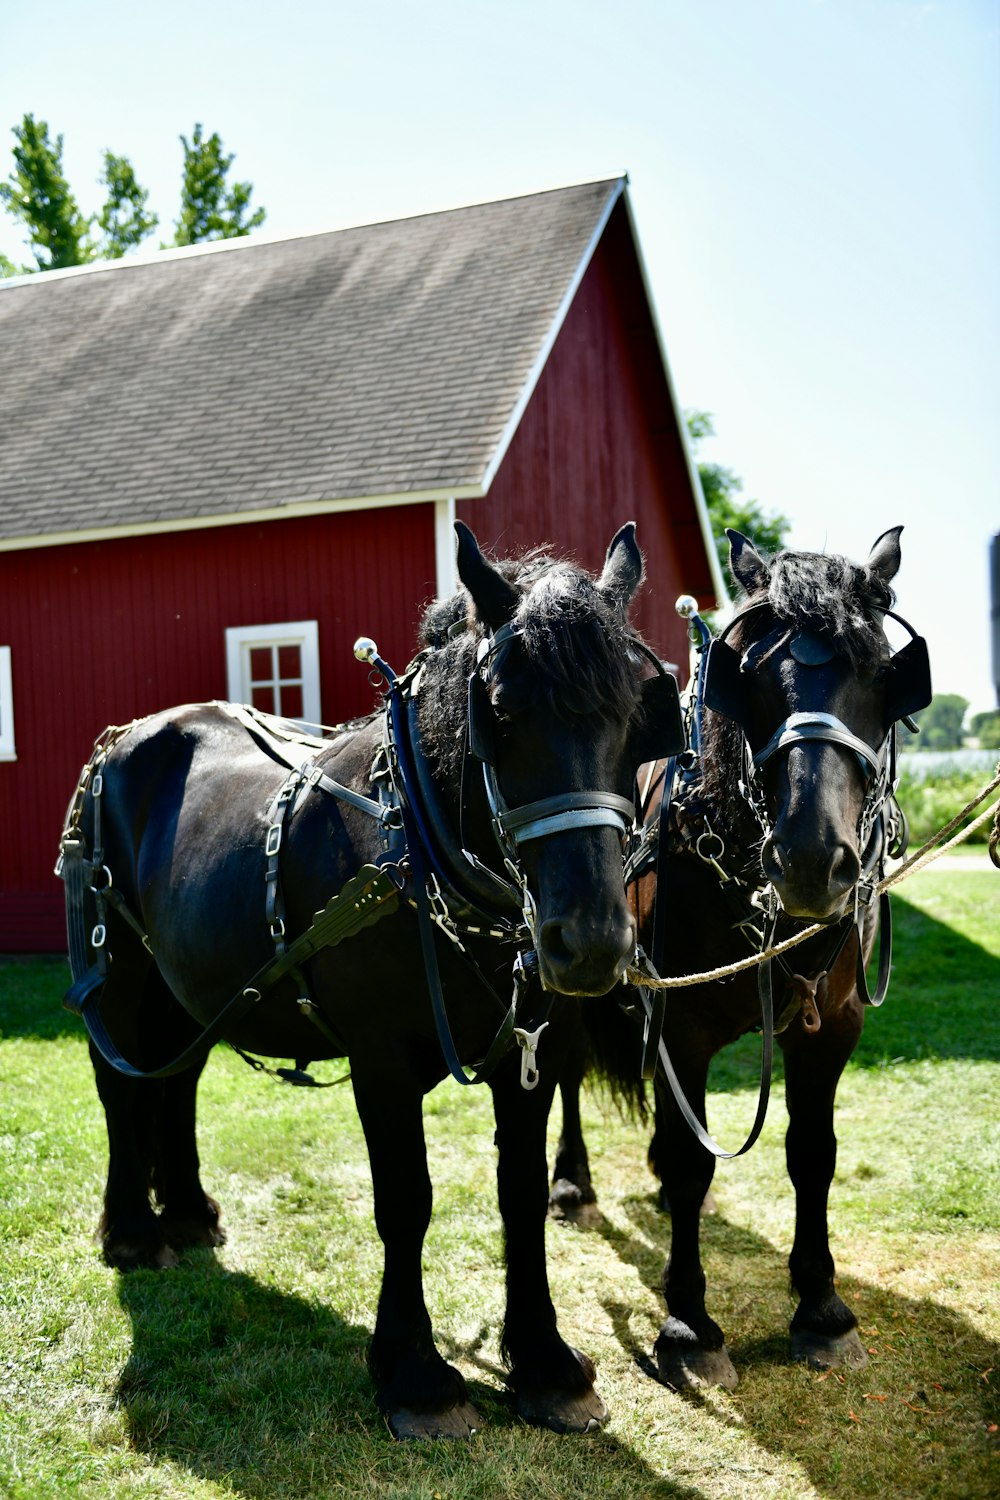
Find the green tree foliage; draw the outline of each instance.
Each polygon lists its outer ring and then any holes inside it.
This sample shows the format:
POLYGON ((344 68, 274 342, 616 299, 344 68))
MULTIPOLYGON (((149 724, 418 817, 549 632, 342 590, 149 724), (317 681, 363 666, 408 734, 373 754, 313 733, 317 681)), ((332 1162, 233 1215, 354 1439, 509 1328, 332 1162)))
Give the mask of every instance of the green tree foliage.
POLYGON ((146 204, 150 193, 138 184, 132 162, 105 149, 103 181, 107 189, 107 198, 97 220, 104 238, 99 253, 102 258, 120 258, 137 246, 158 226, 157 215, 146 213, 146 204))
POLYGON ((974 714, 970 721, 970 733, 977 738, 981 749, 1000 749, 1000 710, 992 710, 974 714))
POLYGON ((252 189, 250 182, 237 182, 227 190, 226 179, 235 157, 224 153, 218 132, 205 139, 202 125, 197 123, 190 142, 185 136, 180 137, 184 153, 181 212, 176 224, 175 245, 182 246, 207 241, 245 236, 265 222, 266 210, 260 207, 247 217, 252 189))
POLYGON ((914 715, 921 731, 915 745, 923 750, 948 750, 961 748, 963 741, 962 725, 969 701, 956 694, 936 693, 927 708, 914 715))
MULTIPOLYGON (((90 221, 82 215, 62 170, 63 135, 50 141, 48 122, 35 120, 33 114, 26 114, 20 126, 15 126, 14 168, 7 182, 0 184, 0 197, 9 212, 24 225, 37 266, 22 268, 46 270, 83 264, 94 258, 95 248, 89 234, 90 221)), ((6 274, 18 270, 7 260, 4 269, 6 274)))
MULTIPOLYGON (((14 126, 14 169, 6 183, 0 183, 0 202, 24 226, 36 264, 19 267, 0 254, 0 277, 85 264, 95 259, 119 259, 146 239, 158 225, 158 217, 147 210, 148 191, 140 185, 130 160, 105 149, 101 182, 107 195, 99 213, 88 218, 82 214, 62 169, 63 135, 50 139, 48 123, 26 113, 20 125, 14 126), (101 233, 97 239, 91 234, 95 224, 101 233)), ((244 236, 264 222, 266 211, 261 207, 250 213, 251 183, 240 181, 227 188, 226 179, 235 157, 225 153, 217 132, 206 138, 201 124, 196 124, 191 141, 181 136, 184 153, 180 211, 175 245, 189 245, 203 241, 244 236)))
MULTIPOLYGON (((765 511, 756 500, 742 498, 742 480, 731 470, 718 464, 698 461, 697 466, 723 575, 728 577, 729 545, 725 533, 727 528, 733 528, 748 536, 763 553, 772 553, 782 550, 790 525, 789 519, 780 514, 765 511)), ((700 411, 689 411, 684 415, 696 456, 699 443, 716 434, 711 415, 700 411)))

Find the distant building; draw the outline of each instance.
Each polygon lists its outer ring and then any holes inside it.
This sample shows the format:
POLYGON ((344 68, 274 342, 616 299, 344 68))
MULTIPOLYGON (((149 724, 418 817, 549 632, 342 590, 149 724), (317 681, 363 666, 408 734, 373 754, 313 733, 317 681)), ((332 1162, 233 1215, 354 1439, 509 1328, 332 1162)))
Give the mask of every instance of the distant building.
POLYGON ((413 654, 421 606, 455 586, 453 521, 459 515, 497 556, 547 542, 596 569, 616 528, 634 518, 648 567, 636 621, 664 657, 686 662, 685 628, 672 603, 684 591, 711 609, 723 585, 660 338, 623 178, 387 223, 280 240, 245 239, 0 282, 0 865, 0 951, 60 949, 64 943, 61 886, 51 872, 64 809, 94 738, 106 726, 182 702, 229 697, 302 718, 335 722, 373 707, 373 691, 351 653, 355 637, 369 633, 394 665, 413 654))

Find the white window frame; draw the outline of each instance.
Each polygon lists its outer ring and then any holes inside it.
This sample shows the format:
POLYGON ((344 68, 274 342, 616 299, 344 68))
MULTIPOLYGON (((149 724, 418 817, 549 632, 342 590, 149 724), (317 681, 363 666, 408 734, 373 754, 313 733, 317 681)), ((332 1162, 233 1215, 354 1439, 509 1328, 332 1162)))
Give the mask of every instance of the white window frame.
POLYGON ((298 722, 313 725, 322 724, 320 693, 318 623, 314 620, 307 620, 240 627, 227 627, 226 632, 227 690, 230 701, 244 703, 251 702, 250 650, 260 646, 299 646, 301 655, 302 669, 303 717, 298 722))
POLYGON ((17 759, 15 746, 11 662, 11 648, 7 646, 0 646, 0 762, 11 762, 17 759))

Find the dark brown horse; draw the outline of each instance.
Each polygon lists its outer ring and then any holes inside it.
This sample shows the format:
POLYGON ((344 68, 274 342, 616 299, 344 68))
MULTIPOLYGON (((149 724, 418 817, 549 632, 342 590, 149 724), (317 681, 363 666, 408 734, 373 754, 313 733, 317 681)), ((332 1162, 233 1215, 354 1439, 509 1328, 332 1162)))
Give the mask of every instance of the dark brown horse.
POLYGON ((189 706, 159 714, 102 739, 71 808, 63 844, 75 983, 68 1000, 88 1021, 98 1088, 106 1113, 111 1157, 100 1237, 112 1266, 170 1266, 183 1246, 221 1244, 219 1207, 201 1186, 195 1138, 195 1093, 210 1041, 220 1039, 262 1056, 298 1059, 292 1081, 309 1081, 306 1060, 346 1056, 369 1152, 385 1267, 369 1361, 381 1405, 396 1436, 464 1435, 479 1422, 460 1375, 436 1350, 421 1285, 421 1248, 432 1208, 422 1123, 422 1097, 461 1064, 488 1067, 495 1110, 499 1201, 505 1229, 507 1304, 502 1343, 517 1409, 530 1422, 563 1430, 587 1430, 606 1418, 590 1361, 560 1338, 547 1283, 543 1235, 547 1196, 544 1130, 563 1051, 579 1019, 579 997, 603 995, 616 984, 635 951, 635 924, 623 885, 622 844, 632 821, 635 763, 649 753, 649 719, 663 718, 673 681, 655 673, 626 616, 643 569, 631 525, 613 540, 600 578, 542 556, 493 566, 459 525, 459 594, 427 612, 422 656, 397 680, 369 642, 361 652, 392 681, 388 709, 319 743, 232 705, 189 706), (517 1013, 508 1008, 513 972, 529 974, 532 948, 543 985, 520 983, 517 1013), (515 1021, 525 1050, 507 1047, 515 1021))
MULTIPOLYGON (((825 1367, 865 1362, 854 1315, 836 1291, 827 1228, 828 1195, 835 1168, 834 1099, 839 1078, 860 1036, 868 990, 858 959, 871 953, 880 915, 873 895, 886 846, 893 785, 894 723, 930 701, 926 647, 918 637, 891 656, 883 626, 900 560, 898 527, 880 537, 863 567, 836 556, 785 552, 768 565, 744 537, 730 531, 732 571, 747 595, 723 638, 713 643, 691 705, 696 756, 669 779, 668 804, 659 816, 664 766, 647 824, 655 857, 638 880, 636 901, 641 941, 664 975, 698 974, 744 960, 765 937, 764 908, 774 908, 777 940, 823 923, 823 930, 789 952, 773 977, 773 1012, 783 1054, 788 1115, 786 1162, 796 1197, 796 1227, 789 1265, 798 1303, 791 1325, 792 1356, 825 1367)), ((660 1379, 674 1386, 737 1383, 722 1331, 705 1308, 705 1279, 699 1256, 699 1217, 720 1151, 689 1129, 661 1066, 655 1081, 655 1128, 648 1160, 662 1183, 661 1204, 671 1214, 671 1247, 662 1282, 668 1313, 654 1350, 660 1379)), ((683 1094, 704 1127, 706 1080, 712 1056, 762 1021, 756 968, 726 979, 667 991, 663 1037, 683 1094)), ((576 1097, 582 1067, 578 1052, 564 1083, 564 1130, 554 1171, 553 1205, 565 1211, 593 1199, 576 1097)), ((588 1017, 600 1065, 615 1084, 636 1100, 637 1046, 626 1019, 606 1010, 588 1017)))

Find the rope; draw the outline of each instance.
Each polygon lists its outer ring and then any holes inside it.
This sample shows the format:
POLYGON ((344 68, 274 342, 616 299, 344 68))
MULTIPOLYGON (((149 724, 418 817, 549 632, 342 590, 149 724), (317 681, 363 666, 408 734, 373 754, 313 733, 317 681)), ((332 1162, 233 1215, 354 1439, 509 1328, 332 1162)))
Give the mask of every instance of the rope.
MULTIPOLYGON (((1000 832, 1000 799, 952 837, 948 838, 966 816, 1000 787, 1000 767, 998 774, 966 807, 935 834, 912 856, 878 884, 874 893, 878 896, 961 843, 990 818, 995 818, 996 825, 991 843, 991 858, 1000 832)), ((778 956, 827 928, 827 924, 817 922, 796 935, 760 952, 726 966, 690 975, 655 978, 631 966, 626 972, 628 982, 651 989, 677 988, 719 980, 756 966, 770 958, 778 956)))

